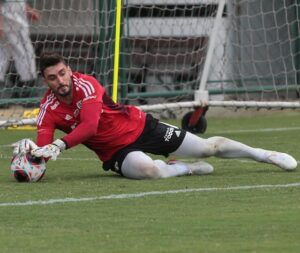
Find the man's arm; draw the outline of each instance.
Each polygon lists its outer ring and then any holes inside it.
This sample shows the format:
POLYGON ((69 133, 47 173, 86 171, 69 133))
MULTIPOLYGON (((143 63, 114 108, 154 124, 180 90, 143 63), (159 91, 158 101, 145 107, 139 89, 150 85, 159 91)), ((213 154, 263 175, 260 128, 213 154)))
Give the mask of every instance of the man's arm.
POLYGON ((75 146, 84 142, 97 133, 99 121, 101 113, 102 108, 102 104, 98 102, 99 103, 89 103, 83 104, 80 115, 80 122, 78 126, 69 134, 65 136, 62 138, 65 142, 68 148, 75 146))
POLYGON ((57 156, 63 151, 68 148, 70 148, 76 145, 83 143, 97 133, 98 125, 102 108, 102 104, 98 102, 99 103, 89 103, 83 104, 82 109, 80 115, 80 124, 69 134, 68 134, 61 139, 56 140, 51 144, 46 145, 40 148, 32 149, 31 154, 37 157, 51 158, 52 160, 56 160, 57 156))

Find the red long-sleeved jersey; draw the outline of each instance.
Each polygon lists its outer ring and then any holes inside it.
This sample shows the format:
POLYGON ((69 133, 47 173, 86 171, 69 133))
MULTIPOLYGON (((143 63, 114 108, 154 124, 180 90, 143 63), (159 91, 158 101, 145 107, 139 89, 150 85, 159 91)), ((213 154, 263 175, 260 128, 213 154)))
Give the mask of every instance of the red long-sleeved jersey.
POLYGON ((69 105, 58 100, 50 89, 46 93, 41 102, 40 110, 37 121, 37 146, 43 146, 53 142, 55 129, 59 129, 68 134, 62 138, 66 143, 69 148, 81 143, 95 152, 102 161, 106 161, 110 159, 115 152, 132 143, 139 137, 143 130, 145 125, 145 113, 134 106, 126 106, 115 103, 112 100, 106 93, 104 89, 95 78, 74 71, 72 76, 73 86, 73 102, 69 105))

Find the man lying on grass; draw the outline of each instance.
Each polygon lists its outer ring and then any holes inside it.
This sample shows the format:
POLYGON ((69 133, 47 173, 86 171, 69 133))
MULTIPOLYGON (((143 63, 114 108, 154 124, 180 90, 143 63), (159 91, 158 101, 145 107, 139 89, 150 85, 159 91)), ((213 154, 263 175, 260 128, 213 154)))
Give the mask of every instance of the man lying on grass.
POLYGON ((288 154, 251 147, 236 141, 221 137, 213 137, 205 139, 187 132, 182 129, 162 123, 134 106, 127 106, 115 103, 106 93, 102 85, 93 77, 77 72, 73 72, 64 60, 62 56, 54 53, 44 53, 40 59, 40 70, 45 82, 49 88, 41 102, 37 123, 37 139, 36 144, 28 139, 21 140, 14 144, 14 154, 21 152, 28 152, 37 157, 42 157, 55 160, 60 153, 79 144, 83 144, 95 152, 103 163, 104 170, 112 170, 128 178, 137 179, 148 179, 165 178, 186 175, 198 175, 209 174, 213 172, 213 167, 205 162, 187 163, 176 161, 167 163, 161 160, 153 160, 147 153, 167 156, 171 155, 198 158, 214 156, 222 158, 249 158, 261 162, 273 164, 286 171, 294 170, 297 166, 296 160, 288 154), (53 141, 55 129, 61 130, 67 134, 60 139, 53 141))

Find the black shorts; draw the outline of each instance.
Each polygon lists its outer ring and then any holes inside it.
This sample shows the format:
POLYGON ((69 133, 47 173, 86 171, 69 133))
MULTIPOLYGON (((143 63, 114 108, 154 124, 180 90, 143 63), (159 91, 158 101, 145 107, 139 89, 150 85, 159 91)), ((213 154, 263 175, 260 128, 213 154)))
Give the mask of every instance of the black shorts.
POLYGON ((116 152, 111 159, 103 163, 103 170, 111 170, 116 172, 122 175, 121 168, 123 162, 128 153, 135 151, 140 151, 153 154, 167 156, 171 153, 178 149, 182 142, 186 134, 186 131, 170 125, 160 122, 156 119, 150 114, 147 114, 146 119, 145 127, 142 133, 138 139, 133 143, 122 149, 116 152))

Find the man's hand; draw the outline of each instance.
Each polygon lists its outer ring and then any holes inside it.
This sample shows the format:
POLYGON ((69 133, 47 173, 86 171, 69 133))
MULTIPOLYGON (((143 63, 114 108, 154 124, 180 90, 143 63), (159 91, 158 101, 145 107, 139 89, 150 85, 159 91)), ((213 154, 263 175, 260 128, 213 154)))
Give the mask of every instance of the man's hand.
POLYGON ((17 142, 12 144, 13 148, 14 146, 13 154, 14 156, 20 153, 22 153, 24 154, 34 149, 38 148, 38 147, 34 142, 29 139, 23 139, 17 142))
POLYGON ((58 139, 51 144, 46 145, 42 147, 38 147, 32 150, 31 149, 31 154, 36 157, 50 158, 52 160, 56 160, 58 155, 64 150, 66 149, 66 145, 65 142, 59 139, 58 139))

